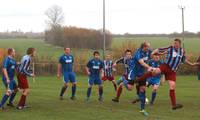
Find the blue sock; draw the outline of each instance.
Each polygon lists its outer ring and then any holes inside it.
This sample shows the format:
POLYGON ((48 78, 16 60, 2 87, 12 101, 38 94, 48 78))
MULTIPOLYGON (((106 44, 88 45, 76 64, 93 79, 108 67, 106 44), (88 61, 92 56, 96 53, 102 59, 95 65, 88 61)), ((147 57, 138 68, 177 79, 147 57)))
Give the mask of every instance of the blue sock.
POLYGON ((139 94, 141 105, 141 110, 144 110, 145 108, 145 100, 146 96, 145 98, 145 92, 139 92, 139 94))
POLYGON ((74 97, 76 92, 76 85, 75 83, 72 87, 72 97, 74 97))
POLYGON ((16 95, 16 94, 17 93, 13 92, 10 97, 9 102, 11 104, 12 104, 14 99, 16 95))
POLYGON ((0 102, 0 107, 3 107, 5 103, 9 97, 9 96, 5 94, 2 99, 1 104, 0 102))
POLYGON ((99 97, 102 97, 103 93, 103 87, 99 87, 99 97))
POLYGON ((156 97, 157 92, 156 94, 156 92, 152 92, 151 103, 153 104, 156 97))
POLYGON ((89 87, 87 91, 87 97, 89 98, 91 94, 91 89, 93 88, 89 87))

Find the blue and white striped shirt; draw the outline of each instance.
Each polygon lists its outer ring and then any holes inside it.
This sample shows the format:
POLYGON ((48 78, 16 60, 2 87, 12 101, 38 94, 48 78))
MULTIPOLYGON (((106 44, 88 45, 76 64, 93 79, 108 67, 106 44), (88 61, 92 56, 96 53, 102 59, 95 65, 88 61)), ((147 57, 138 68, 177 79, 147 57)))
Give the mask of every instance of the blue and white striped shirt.
POLYGON ((31 76, 32 72, 30 70, 31 57, 28 55, 26 55, 22 57, 20 64, 18 68, 18 73, 25 74, 23 75, 31 76))

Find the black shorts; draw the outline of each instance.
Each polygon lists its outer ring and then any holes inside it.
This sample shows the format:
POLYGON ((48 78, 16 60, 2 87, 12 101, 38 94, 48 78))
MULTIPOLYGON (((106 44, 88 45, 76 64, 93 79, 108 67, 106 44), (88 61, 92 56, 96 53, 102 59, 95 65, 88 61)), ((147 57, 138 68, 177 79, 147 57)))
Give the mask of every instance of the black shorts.
POLYGON ((140 80, 142 81, 138 81, 138 86, 146 86, 146 80, 140 80))

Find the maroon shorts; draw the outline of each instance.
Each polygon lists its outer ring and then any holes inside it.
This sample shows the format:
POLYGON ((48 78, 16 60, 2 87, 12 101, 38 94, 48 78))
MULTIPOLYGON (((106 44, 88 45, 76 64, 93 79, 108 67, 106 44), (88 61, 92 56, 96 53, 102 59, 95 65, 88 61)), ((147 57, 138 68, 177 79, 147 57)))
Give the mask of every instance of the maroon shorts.
POLYGON ((107 80, 112 81, 114 80, 114 76, 106 76, 102 77, 102 80, 105 81, 107 80))
POLYGON ((29 88, 28 80, 27 79, 26 75, 20 74, 20 72, 17 76, 18 82, 18 87, 21 89, 25 89, 29 88))
POLYGON ((167 80, 176 81, 176 72, 172 70, 171 69, 169 65, 165 64, 161 64, 159 67, 161 71, 161 73, 165 75, 165 79, 167 80))

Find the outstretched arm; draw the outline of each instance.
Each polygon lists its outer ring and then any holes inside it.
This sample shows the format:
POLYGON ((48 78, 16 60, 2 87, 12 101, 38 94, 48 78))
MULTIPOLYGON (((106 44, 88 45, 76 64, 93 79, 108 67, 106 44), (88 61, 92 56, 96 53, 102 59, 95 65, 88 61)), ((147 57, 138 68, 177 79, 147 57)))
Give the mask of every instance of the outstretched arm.
POLYGON ((190 62, 187 58, 185 61, 185 63, 191 66, 193 66, 200 65, 200 63, 196 62, 194 63, 190 62))

